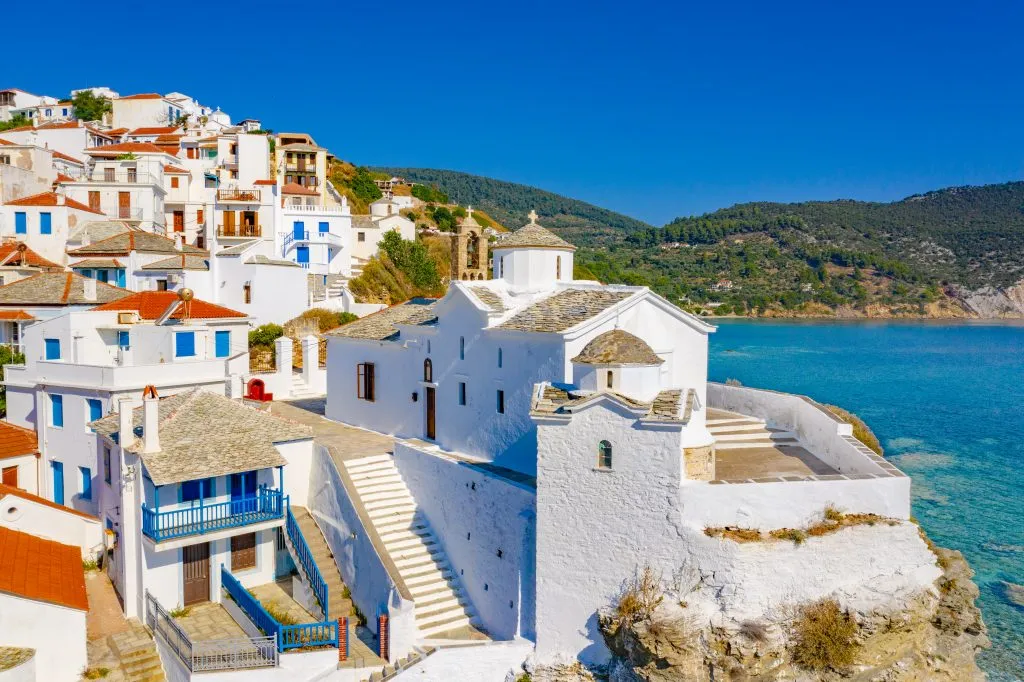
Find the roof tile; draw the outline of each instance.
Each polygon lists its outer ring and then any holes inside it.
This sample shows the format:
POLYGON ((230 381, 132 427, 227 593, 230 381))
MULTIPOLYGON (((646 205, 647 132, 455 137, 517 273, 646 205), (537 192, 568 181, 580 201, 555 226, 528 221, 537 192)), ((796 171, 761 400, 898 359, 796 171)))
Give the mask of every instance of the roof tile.
MULTIPOLYGON (((176 291, 144 291, 135 293, 93 308, 98 311, 136 311, 143 320, 155 320, 162 316, 175 301, 180 300, 176 291)), ((197 299, 187 302, 181 302, 169 319, 183 319, 187 307, 189 319, 210 319, 247 318, 246 314, 221 306, 197 299)))
POLYGON ((89 609, 80 549, 0 526, 0 591, 37 601, 41 601, 84 611, 89 609))

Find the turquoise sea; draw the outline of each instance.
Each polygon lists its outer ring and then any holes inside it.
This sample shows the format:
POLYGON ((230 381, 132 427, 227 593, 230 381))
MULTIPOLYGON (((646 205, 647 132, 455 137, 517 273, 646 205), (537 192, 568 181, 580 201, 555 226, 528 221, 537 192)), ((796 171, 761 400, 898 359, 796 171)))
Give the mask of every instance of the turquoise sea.
POLYGON ((860 415, 877 434, 889 458, 913 478, 913 513, 938 545, 962 550, 974 569, 981 594, 980 603, 993 645, 979 660, 994 682, 1024 681, 1024 609, 1008 599, 1005 583, 1024 584, 1024 324, 963 324, 920 322, 828 322, 722 321, 711 339, 710 379, 718 381, 735 378, 745 385, 806 394, 820 401, 837 404, 860 415))

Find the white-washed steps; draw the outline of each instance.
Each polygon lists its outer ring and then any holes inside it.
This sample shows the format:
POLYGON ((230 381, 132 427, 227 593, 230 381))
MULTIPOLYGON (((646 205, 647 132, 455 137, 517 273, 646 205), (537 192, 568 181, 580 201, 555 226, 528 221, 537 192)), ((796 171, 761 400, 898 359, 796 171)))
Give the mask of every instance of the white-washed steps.
POLYGON ((345 466, 362 503, 390 558, 412 594, 415 605, 416 622, 420 637, 424 639, 472 624, 475 615, 444 552, 418 508, 413 497, 404 483, 391 455, 383 454, 344 462, 345 466))
POLYGON ((741 415, 708 419, 706 423, 709 431, 715 439, 715 447, 719 450, 770 447, 778 445, 800 445, 799 441, 795 434, 791 432, 768 427, 764 420, 741 415))

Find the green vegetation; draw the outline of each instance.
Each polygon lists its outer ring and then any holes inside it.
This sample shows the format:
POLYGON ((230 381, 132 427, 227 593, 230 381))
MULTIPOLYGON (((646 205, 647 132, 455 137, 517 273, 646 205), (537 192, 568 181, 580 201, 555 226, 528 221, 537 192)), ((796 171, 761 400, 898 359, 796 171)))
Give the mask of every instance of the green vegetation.
POLYGON ((446 257, 446 250, 425 240, 403 240, 397 231, 389 231, 380 242, 379 254, 366 263, 360 276, 350 281, 349 288, 360 302, 398 303, 420 296, 437 296, 443 293, 440 266, 446 257))
POLYGON ((851 424, 853 427, 853 436, 870 449, 880 456, 884 454, 883 449, 877 437, 866 423, 856 415, 834 405, 827 404, 823 406, 844 422, 851 424))
POLYGON ((328 170, 329 180, 338 192, 348 197, 353 214, 369 214, 369 204, 382 197, 382 192, 377 186, 375 180, 385 177, 380 173, 375 173, 364 167, 357 167, 349 163, 341 161, 334 161, 328 170))
MULTIPOLYGON (((334 311, 321 308, 313 308, 304 312, 295 319, 298 320, 316 320, 320 334, 358 319, 354 313, 334 311)), ((250 339, 252 334, 254 332, 250 332, 250 339)))
POLYGON ((253 330, 248 333, 249 348, 258 347, 268 347, 272 346, 275 340, 284 335, 284 330, 282 326, 272 323, 268 323, 253 330))
POLYGON ((450 231, 454 230, 456 223, 454 213, 445 206, 437 206, 430 213, 431 217, 439 229, 443 231, 450 231))
POLYGON ((108 113, 113 109, 110 100, 104 97, 97 96, 91 91, 86 90, 78 93, 72 97, 71 101, 73 105, 75 117, 84 121, 96 121, 101 120, 104 114, 108 113))
POLYGON ((849 613, 843 611, 834 599, 826 599, 807 606, 801 612, 794 625, 795 643, 792 653, 793 662, 809 670, 821 671, 828 670, 839 671, 852 664, 858 647, 856 640, 858 625, 849 613))
POLYGON ((422 200, 427 203, 436 203, 445 204, 449 203, 449 195, 439 189, 436 184, 431 185, 417 184, 412 186, 411 192, 412 196, 422 200))
POLYGON ((111 670, 106 667, 93 667, 88 669, 83 673, 83 677, 88 680, 94 680, 106 678, 110 674, 111 670))
POLYGON ((179 606, 170 611, 169 614, 171 618, 183 618, 188 616, 191 611, 191 607, 179 606))
MULTIPOLYGON (((0 367, 11 364, 25 364, 25 358, 24 354, 13 351, 10 346, 4 345, 0 345, 0 367)), ((0 418, 6 417, 6 387, 0 383, 0 418)))
POLYGON ((0 121, 0 132, 12 129, 31 125, 31 120, 27 118, 24 114, 18 114, 10 119, 9 121, 4 122, 0 121))

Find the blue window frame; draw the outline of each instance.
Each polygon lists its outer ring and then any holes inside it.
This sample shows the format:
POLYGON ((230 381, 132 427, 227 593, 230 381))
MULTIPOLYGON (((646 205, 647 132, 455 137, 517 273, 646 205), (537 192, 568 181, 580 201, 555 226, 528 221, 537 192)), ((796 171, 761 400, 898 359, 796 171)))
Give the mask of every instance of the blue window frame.
POLYGON ((51 406, 50 415, 50 425, 54 427, 62 428, 64 424, 63 403, 63 396, 59 394, 51 394, 50 397, 51 406))
POLYGON ((63 463, 55 461, 51 461, 51 466, 53 481, 53 501, 58 504, 64 505, 64 486, 63 463))
POLYGON ((230 330, 219 330, 215 332, 215 356, 219 358, 228 357, 230 350, 230 330))
POLYGON ((88 278, 92 278, 94 277, 94 273, 92 269, 82 269, 80 274, 84 277, 88 278))
POLYGON ((111 451, 109 447, 103 447, 103 454, 104 479, 107 484, 111 484, 111 451))
POLYGON ((15 212, 15 234, 27 234, 27 214, 24 212, 15 212))
POLYGON ((49 338, 44 339, 45 355, 45 360, 57 360, 61 359, 61 355, 60 340, 58 339, 49 338))
POLYGON ((105 283, 109 283, 109 271, 105 269, 96 271, 96 279, 101 282, 105 283))
POLYGON ((304 226, 304 221, 293 221, 293 238, 297 240, 303 239, 305 235, 304 226))
POLYGON ((208 499, 214 496, 215 493, 214 478, 206 478, 206 479, 187 481, 183 482, 180 487, 180 502, 187 502, 196 501, 201 498, 208 499))
POLYGON ((318 227, 320 233, 325 233, 329 232, 329 223, 327 222, 319 222, 318 227))
POLYGON ((92 489, 91 470, 87 467, 79 467, 79 470, 81 482, 81 499, 92 500, 92 489))
POLYGON ((47 235, 52 234, 52 214, 49 212, 40 212, 40 234, 45 234, 47 235))
POLYGON ((175 357, 193 357, 196 355, 195 348, 195 332, 177 332, 175 335, 175 357))
POLYGON ((101 400, 92 398, 87 398, 88 414, 88 421, 91 422, 102 418, 102 404, 101 400))
POLYGON ((121 269, 116 271, 116 285, 123 288, 126 286, 126 281, 125 270, 121 269))
POLYGON ((296 250, 296 262, 303 264, 307 264, 310 262, 309 257, 309 247, 305 246, 299 246, 296 250))
POLYGON ((118 333, 118 344, 119 348, 126 350, 130 349, 130 336, 128 330, 119 330, 118 333))

